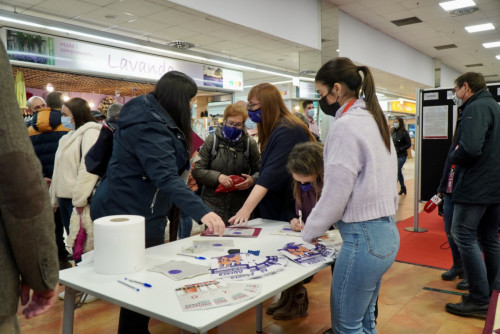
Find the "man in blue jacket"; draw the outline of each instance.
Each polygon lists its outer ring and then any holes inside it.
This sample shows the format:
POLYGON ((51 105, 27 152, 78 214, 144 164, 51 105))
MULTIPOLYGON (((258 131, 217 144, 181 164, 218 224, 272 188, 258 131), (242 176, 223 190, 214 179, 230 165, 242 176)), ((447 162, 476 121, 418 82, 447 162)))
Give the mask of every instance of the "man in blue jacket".
MULTIPOLYGON (((42 165, 42 171, 48 185, 50 185, 53 173, 55 156, 58 146, 60 138, 68 133, 69 129, 65 128, 61 123, 61 110, 63 102, 63 96, 61 92, 54 91, 47 94, 46 99, 46 103, 47 107, 38 108, 34 114, 32 120, 32 124, 28 129, 29 135, 34 147, 35 152, 42 165)), ((68 260, 68 252, 66 249, 64 241, 64 229, 58 208, 54 213, 56 241, 58 249, 59 263, 59 269, 61 270, 73 267, 68 260)))
POLYGON ((458 143, 455 149, 450 156, 451 163, 456 165, 456 174, 453 189, 454 211, 451 234, 460 251, 469 283, 469 295, 463 296, 462 302, 446 304, 446 311, 461 316, 486 316, 492 290, 500 290, 500 244, 498 234, 498 228, 500 220, 500 107, 488 90, 483 76, 479 73, 468 72, 455 79, 455 95, 464 102, 462 118, 456 134, 458 143))

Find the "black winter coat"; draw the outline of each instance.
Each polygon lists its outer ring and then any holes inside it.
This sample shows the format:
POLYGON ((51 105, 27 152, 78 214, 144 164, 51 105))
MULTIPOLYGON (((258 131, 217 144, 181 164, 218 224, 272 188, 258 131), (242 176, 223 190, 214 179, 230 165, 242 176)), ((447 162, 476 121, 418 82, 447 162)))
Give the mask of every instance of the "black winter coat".
POLYGON ((408 156, 407 151, 411 146, 411 140, 408 132, 406 129, 402 129, 402 131, 395 130, 391 135, 396 149, 397 157, 408 156))
POLYGON ((500 204, 500 107, 486 88, 478 92, 468 99, 463 106, 462 118, 457 131, 458 148, 450 154, 450 161, 457 166, 455 178, 456 182, 453 188, 453 202, 482 205, 487 204, 500 204))
POLYGON ((107 173, 98 187, 91 204, 91 216, 93 220, 107 215, 128 214, 144 216, 146 221, 146 244, 150 240, 164 240, 166 218, 174 204, 184 212, 188 213, 194 220, 199 221, 206 214, 211 211, 195 193, 190 190, 184 181, 179 176, 185 170, 189 170, 188 160, 189 156, 184 135, 169 115, 151 94, 147 94, 134 98, 123 106, 118 121, 119 129, 114 133, 113 152, 108 166, 107 173))
POLYGON ((192 175, 196 179, 197 183, 203 185, 201 196, 207 205, 215 212, 220 215, 226 224, 231 217, 235 215, 242 206, 250 193, 251 189, 243 190, 237 190, 226 193, 214 193, 219 184, 218 179, 220 174, 231 175, 237 175, 246 174, 251 175, 256 185, 259 174, 260 164, 260 155, 256 141, 248 136, 245 132, 238 141, 234 143, 224 138, 221 133, 221 129, 217 127, 215 134, 217 137, 217 155, 212 158, 212 150, 214 142, 214 135, 209 135, 206 140, 199 153, 200 160, 196 162, 192 175), (243 155, 248 144, 249 151, 248 158, 243 155))

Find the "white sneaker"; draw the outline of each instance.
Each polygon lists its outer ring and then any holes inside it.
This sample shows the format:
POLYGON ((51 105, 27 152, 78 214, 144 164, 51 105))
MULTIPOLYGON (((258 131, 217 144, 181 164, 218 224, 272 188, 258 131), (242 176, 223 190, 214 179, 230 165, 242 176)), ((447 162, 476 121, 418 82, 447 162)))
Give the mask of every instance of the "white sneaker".
POLYGON ((63 300, 64 300, 65 292, 66 291, 62 291, 62 292, 58 294, 58 299, 63 300))
POLYGON ((90 303, 97 300, 98 298, 92 295, 88 294, 82 294, 79 299, 78 303, 82 303, 85 304, 90 303))
MULTIPOLYGON (((98 298, 92 295, 88 294, 84 294, 81 292, 77 292, 76 296, 77 298, 77 304, 84 304, 92 302, 97 300, 98 298)), ((58 298, 61 300, 64 300, 65 295, 65 291, 62 291, 62 292, 58 294, 58 298)))

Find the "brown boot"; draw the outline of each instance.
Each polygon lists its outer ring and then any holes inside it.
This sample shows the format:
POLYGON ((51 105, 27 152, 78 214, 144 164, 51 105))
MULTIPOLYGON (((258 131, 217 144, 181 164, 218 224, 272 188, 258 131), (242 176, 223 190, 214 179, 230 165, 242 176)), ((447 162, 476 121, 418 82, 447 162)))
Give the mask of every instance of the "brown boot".
POLYGON ((277 310, 273 314, 273 319, 278 320, 289 320, 301 317, 307 316, 308 304, 308 298, 307 291, 302 282, 301 282, 288 289, 291 290, 291 297, 285 305, 277 310))
POLYGON ((288 301, 291 297, 291 291, 292 287, 283 291, 278 301, 272 304, 267 308, 266 313, 266 314, 271 315, 278 309, 284 306, 288 301))

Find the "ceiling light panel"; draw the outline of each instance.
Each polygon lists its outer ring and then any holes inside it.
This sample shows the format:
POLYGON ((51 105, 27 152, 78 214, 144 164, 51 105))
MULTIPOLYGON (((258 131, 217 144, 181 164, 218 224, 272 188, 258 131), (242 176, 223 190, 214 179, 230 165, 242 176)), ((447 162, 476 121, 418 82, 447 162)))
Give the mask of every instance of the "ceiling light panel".
POLYGON ((471 7, 476 5, 474 1, 470 0, 455 0, 453 1, 442 2, 438 4, 445 10, 448 11, 461 8, 471 7))
POLYGON ((500 47, 500 41, 495 41, 497 42, 482 43, 483 47, 487 48, 491 48, 500 47))
POLYGON ((477 32, 490 30, 494 30, 495 28, 492 23, 486 23, 488 24, 484 24, 469 26, 468 26, 464 28, 468 31, 466 32, 472 33, 477 32))

